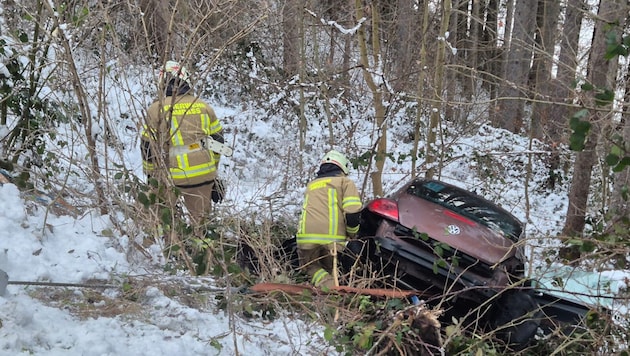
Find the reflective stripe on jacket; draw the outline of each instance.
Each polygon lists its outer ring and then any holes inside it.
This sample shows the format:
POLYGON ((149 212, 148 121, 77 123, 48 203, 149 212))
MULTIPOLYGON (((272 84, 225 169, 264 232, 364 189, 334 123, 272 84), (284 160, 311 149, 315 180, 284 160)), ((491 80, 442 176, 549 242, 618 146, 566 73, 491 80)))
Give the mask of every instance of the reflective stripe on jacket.
POLYGON ((311 181, 307 186, 298 231, 296 237, 298 244, 325 244, 345 241, 347 232, 345 214, 359 212, 362 207, 358 191, 353 181, 344 175, 339 176, 323 177, 311 181))
MULTIPOLYGON (((197 143, 209 136, 220 132, 222 127, 214 111, 208 104, 192 95, 185 94, 176 96, 174 103, 172 97, 166 97, 162 103, 154 102, 147 110, 147 121, 142 134, 142 139, 146 141, 156 141, 158 137, 166 137, 161 145, 155 145, 165 151, 172 147, 188 146, 197 143)), ((183 186, 199 184, 215 179, 217 175, 217 167, 221 155, 207 150, 188 152, 184 150, 182 154, 170 155, 166 151, 164 157, 169 159, 169 171, 175 185, 183 186)), ((154 168, 152 162, 143 162, 143 166, 147 172, 154 168)))

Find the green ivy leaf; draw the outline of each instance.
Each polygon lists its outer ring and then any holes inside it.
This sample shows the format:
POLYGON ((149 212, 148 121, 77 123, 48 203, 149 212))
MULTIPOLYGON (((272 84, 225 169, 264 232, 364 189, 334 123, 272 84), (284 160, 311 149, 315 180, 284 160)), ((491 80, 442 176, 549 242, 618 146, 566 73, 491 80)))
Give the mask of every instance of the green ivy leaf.
POLYGON ((582 252, 589 253, 594 251, 596 247, 594 243, 592 241, 586 240, 585 240, 582 245, 581 245, 579 250, 582 252))
POLYGON ((606 52, 604 56, 605 60, 610 60, 618 56, 628 56, 628 46, 625 42, 627 38, 627 35, 622 41, 618 41, 617 33, 615 31, 611 31, 606 34, 606 46, 607 44, 606 52))
POLYGON ((210 342, 210 345, 216 349, 216 350, 221 351, 223 347, 221 343, 217 340, 216 339, 212 339, 210 342))
POLYGON ((591 127, 591 123, 587 121, 581 120, 588 112, 584 109, 579 111, 571 117, 570 122, 570 126, 573 131, 570 137, 570 149, 576 151, 580 151, 584 149, 586 137, 591 127))
POLYGON ((580 134, 576 133, 573 133, 570 137, 570 139, 569 146, 571 150, 576 151, 581 151, 583 150, 585 146, 585 142, 586 138, 585 135, 580 134))
POLYGON ((372 345, 372 338, 374 330, 374 326, 369 325, 365 327, 364 327, 361 333, 360 333, 353 338, 353 343, 358 347, 363 350, 368 350, 372 345))
POLYGON ((572 120, 574 118, 579 120, 580 119, 588 117, 589 113, 590 112, 586 109, 581 109, 572 116, 572 120))
POLYGON ((160 216, 161 220, 163 223, 168 225, 171 221, 171 213, 170 209, 165 207, 166 208, 162 208, 160 212, 160 216))
POLYGON ((145 208, 148 208, 149 206, 149 200, 145 193, 143 192, 139 192, 138 195, 138 201, 142 204, 143 204, 145 208))
POLYGON ((133 288, 133 287, 129 282, 125 282, 122 284, 122 288, 123 292, 128 292, 132 290, 133 288))
POLYGON ((594 88, 595 87, 591 84, 589 83, 585 83, 580 86, 581 90, 586 91, 592 91, 594 88))
POLYGON ((331 342, 333 338, 333 335, 334 331, 330 326, 326 326, 325 330, 324 331, 324 338, 327 342, 331 342))
POLYGON ((580 239, 570 239, 565 243, 569 245, 581 246, 583 243, 584 242, 580 239))
POLYGON ((452 260, 451 261, 451 265, 455 267, 458 267, 459 265, 459 258, 457 256, 453 256, 452 260))
POLYGON ((616 165, 619 161, 619 156, 613 153, 611 153, 606 156, 605 161, 608 166, 612 166, 616 165))
POLYGON ((605 106, 611 104, 614 100, 614 92, 611 90, 607 89, 603 89, 603 90, 595 95, 595 104, 599 106, 605 106))
POLYGON ((623 171, 626 167, 630 166, 630 156, 627 156, 622 159, 619 162, 612 170, 617 173, 623 171))

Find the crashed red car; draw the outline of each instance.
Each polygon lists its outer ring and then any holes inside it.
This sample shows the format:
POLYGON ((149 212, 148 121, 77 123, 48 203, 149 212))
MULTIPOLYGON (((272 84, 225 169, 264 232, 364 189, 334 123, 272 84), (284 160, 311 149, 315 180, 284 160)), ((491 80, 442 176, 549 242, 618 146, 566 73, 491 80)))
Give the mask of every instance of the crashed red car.
MULTIPOLYGON (((339 259, 343 282, 352 284, 351 279, 366 281, 379 287, 418 291, 418 296, 434 302, 447 311, 445 321, 450 322, 449 316, 470 317, 484 327, 501 330, 496 334, 506 342, 520 347, 528 344, 538 330, 551 331, 557 323, 573 325, 579 324, 590 310, 589 306, 556 295, 547 290, 536 287, 537 283, 526 278, 523 250, 525 241, 525 225, 511 213, 477 194, 438 180, 414 179, 386 198, 378 198, 367 203, 361 213, 361 227, 357 238, 349 240, 339 259)), ((296 239, 292 238, 283 242, 278 249, 276 258, 297 269, 296 239)), ((242 245, 240 256, 241 264, 254 272, 259 264, 254 249, 242 245)))
POLYGON ((447 183, 435 180, 414 179, 388 197, 376 199, 368 203, 362 211, 361 231, 358 238, 349 242, 341 260, 342 269, 347 272, 356 267, 359 260, 372 275, 376 271, 393 287, 417 290, 442 296, 450 294, 452 304, 468 309, 485 304, 483 320, 492 326, 498 327, 520 318, 524 319, 504 329, 502 336, 509 342, 519 344, 527 342, 535 333, 540 323, 536 318, 524 318, 540 311, 533 294, 522 290, 525 279, 523 249, 525 226, 509 212, 493 203, 475 194, 447 183))

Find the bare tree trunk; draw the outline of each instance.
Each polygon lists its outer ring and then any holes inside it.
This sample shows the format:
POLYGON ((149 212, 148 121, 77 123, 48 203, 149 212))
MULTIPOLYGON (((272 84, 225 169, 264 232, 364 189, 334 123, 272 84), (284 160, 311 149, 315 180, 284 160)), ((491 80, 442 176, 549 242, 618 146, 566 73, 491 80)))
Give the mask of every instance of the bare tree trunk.
MULTIPOLYGON (((506 54, 509 50, 511 43, 513 25, 515 21, 515 16, 514 2, 517 0, 506 0, 506 12, 507 12, 505 24, 504 42, 503 47, 506 54)), ((532 1, 528 0, 526 1, 532 1)), ((505 67, 502 68, 505 69, 505 67)))
POLYGON ((544 133, 544 129, 547 125, 551 109, 555 104, 550 100, 554 93, 551 81, 554 52, 556 41, 557 20, 560 11, 559 2, 552 0, 540 0, 538 7, 538 34, 536 40, 537 47, 534 56, 534 63, 533 67, 534 81, 533 85, 534 89, 533 97, 534 99, 530 130, 533 137, 539 139, 543 139, 544 133))
MULTIPOLYGON (((630 216, 630 167, 626 166, 624 170, 613 174, 614 184, 613 192, 610 206, 613 213, 617 217, 622 218, 630 216)), ((621 150, 622 154, 619 156, 630 156, 630 113, 630 109, 627 105, 630 101, 630 63, 628 63, 625 73, 625 86, 624 99, 623 101, 626 105, 622 115, 620 124, 616 130, 622 137, 621 142, 626 144, 621 150)), ((630 18, 626 18, 626 34, 630 25, 630 18)))
MULTIPOLYGON (((453 63, 463 68, 467 67, 471 53, 471 46, 470 29, 468 24, 469 20, 474 21, 470 15, 469 9, 473 0, 457 0, 451 4, 455 11, 451 11, 451 19, 449 19, 450 26, 449 33, 449 42, 453 44, 458 50, 458 55, 453 58, 453 63)), ((460 84, 462 93, 470 98, 472 91, 472 83, 473 79, 470 71, 454 71, 451 82, 449 86, 454 90, 460 84)))
POLYGON ((436 174, 440 176, 441 167, 436 166, 437 162, 438 151, 435 146, 437 135, 441 125, 442 106, 443 100, 442 96, 445 52, 445 35, 449 27, 449 23, 451 7, 451 0, 443 0, 442 7, 442 21, 439 36, 444 39, 438 42, 437 54, 434 67, 435 73, 434 82, 433 107, 431 111, 430 121, 428 127, 426 147, 426 160, 427 170, 425 175, 427 179, 432 179, 436 174))
MULTIPOLYGON (((588 120, 592 126, 586 140, 584 149, 576 154, 572 180, 569 195, 569 202, 566 220, 562 233, 569 236, 581 234, 584 230, 593 166, 597 159, 596 150, 600 136, 601 128, 605 121, 610 120, 608 113, 600 111, 592 111, 588 120)), ((602 0, 598 13, 599 19, 596 23, 588 66, 588 81, 598 89, 608 88, 614 90, 614 81, 610 79, 617 77, 610 70, 617 67, 605 59, 606 47, 606 35, 608 23, 623 22, 626 14, 620 13, 619 1, 614 0, 602 0)))
POLYGON ((485 12, 485 24, 483 30, 482 42, 480 48, 480 64, 482 83, 484 87, 488 90, 492 99, 496 98, 497 89, 496 78, 501 76, 500 71, 501 67, 499 46, 497 42, 499 25, 498 19, 499 7, 499 0, 489 0, 485 12))
MULTIPOLYGON (((334 41, 336 29, 331 28, 329 35, 331 39, 330 48, 325 50, 329 51, 325 63, 321 63, 320 54, 319 35, 318 31, 312 31, 312 37, 310 43, 315 54, 313 59, 313 63, 318 75, 318 79, 321 84, 319 87, 321 103, 323 107, 327 122, 328 132, 328 143, 330 149, 334 148, 335 143, 334 126, 335 119, 331 110, 329 90, 331 79, 329 74, 332 70, 332 66, 334 55, 334 41)), ((303 41, 301 46, 303 54, 301 61, 302 65, 300 67, 301 76, 306 76, 306 72, 305 63, 306 65, 305 45, 306 41, 303 41)), ((303 127, 306 131, 306 118, 303 109, 301 114, 304 125, 303 127)), ((301 85, 300 91, 303 92, 303 85, 301 85)), ((306 28, 303 22, 301 28, 306 28)))
POLYGON ((557 80, 550 89, 555 93, 552 100, 560 104, 551 106, 545 132, 548 138, 545 141, 551 142, 554 147, 560 143, 565 141, 569 111, 569 105, 572 101, 574 94, 572 94, 572 84, 576 78, 576 70, 578 62, 578 46, 579 36, 585 5, 584 0, 568 0, 564 18, 558 63, 557 80))
MULTIPOLYGON (((299 76, 298 83, 299 81, 299 148, 300 152, 304 152, 306 140, 308 123, 306 116, 306 99, 304 82, 306 78, 306 67, 307 63, 306 52, 304 44, 306 42, 305 38, 306 34, 304 21, 304 17, 300 15, 299 25, 295 15, 289 20, 285 20, 285 31, 283 34, 285 40, 290 42, 288 51, 286 47, 283 53, 285 74, 289 77, 293 70, 297 69, 299 76), (286 33, 287 27, 299 26, 293 29, 294 31, 289 34, 286 33), (300 36, 297 38, 291 38, 288 36, 295 36, 295 29, 300 36), (300 56, 297 58, 287 58, 291 55, 300 56), (298 46, 299 51, 296 51, 296 46, 298 46)), ((301 154, 299 155, 298 171, 302 171, 304 164, 301 154)))
POLYGON ((140 0, 140 6, 142 10, 145 28, 148 52, 153 54, 155 62, 159 65, 163 64, 168 59, 170 52, 168 48, 169 28, 169 14, 171 13, 168 7, 168 1, 158 0, 140 0))
POLYGON ((511 44, 512 31, 514 20, 514 0, 506 0, 506 16, 504 29, 505 29, 503 36, 502 41, 498 41, 499 45, 497 48, 498 53, 495 60, 496 65, 495 69, 496 79, 493 80, 497 83, 491 97, 495 100, 495 106, 491 111, 489 116, 492 122, 497 122, 498 118, 501 114, 500 110, 500 103, 497 102, 500 98, 502 88, 501 86, 504 81, 504 78, 506 78, 507 64, 506 58, 509 52, 511 44))
POLYGON ((506 69, 498 99, 498 109, 494 118, 494 122, 496 126, 518 133, 522 126, 524 111, 524 104, 527 97, 527 86, 536 21, 536 12, 537 0, 528 0, 526 1, 517 1, 514 14, 514 28, 509 48, 506 59, 506 69))
POLYGON ((420 37, 417 30, 418 24, 413 6, 413 2, 406 0, 396 0, 392 2, 392 8, 389 13, 389 18, 385 19, 384 16, 381 22, 388 27, 383 26, 383 33, 385 36, 389 33, 393 34, 388 38, 384 38, 384 42, 387 48, 384 52, 391 63, 391 72, 394 78, 393 85, 395 91, 405 91, 409 90, 412 83, 409 77, 413 72, 414 63, 417 59, 416 54, 416 50, 420 37), (389 26, 392 31, 387 31, 389 26))
POLYGON ((299 70, 300 36, 299 38, 300 19, 303 15, 303 5, 302 0, 287 0, 282 10, 283 24, 283 60, 285 77, 289 78, 297 74, 299 70))
MULTIPOLYGON (((478 69, 479 57, 479 47, 482 31, 481 29, 483 24, 483 17, 481 13, 481 8, 480 1, 474 0, 473 3, 472 8, 470 28, 470 52, 467 63, 470 68, 474 70, 478 69)), ((474 87, 474 81, 471 77, 468 81, 472 82, 471 89, 471 94, 474 87)))
POLYGON ((559 58, 557 62, 557 74, 556 79, 550 79, 548 84, 538 90, 550 104, 544 105, 538 114, 535 107, 533 121, 539 116, 543 127, 542 136, 543 141, 547 143, 551 153, 547 160, 550 173, 546 183, 552 189, 561 175, 559 171, 560 167, 560 143, 568 141, 568 119, 575 95, 572 84, 576 78, 578 46, 579 35, 584 11, 584 0, 568 0, 564 13, 564 20, 561 33, 559 58))
MULTIPOLYGON (((374 157, 375 170, 371 173, 371 178, 373 190, 373 195, 378 197, 383 196, 382 175, 387 152, 387 128, 385 120, 385 116, 386 110, 383 101, 381 88, 377 84, 373 77, 373 72, 380 73, 380 67, 377 67, 376 71, 372 71, 368 56, 367 44, 365 30, 365 26, 361 26, 358 31, 358 41, 360 52, 360 62, 362 66, 363 77, 371 91, 373 96, 373 102, 375 113, 375 122, 378 134, 377 138, 376 151, 374 157)), ((372 22, 371 20, 372 56, 374 66, 381 66, 379 28, 380 22, 378 9, 374 7, 371 8, 372 22)), ((361 0, 355 0, 355 6, 357 21, 365 17, 364 12, 363 5, 361 0)))
POLYGON ((420 47, 420 70, 418 78, 417 97, 417 105, 416 116, 414 126, 414 137, 412 153, 411 172, 412 179, 416 176, 419 144, 421 137, 421 128, 422 118, 424 114, 424 96, 425 88, 427 53, 427 39, 425 35, 427 32, 429 25, 429 0, 424 0, 422 6, 421 12, 422 16, 422 37, 420 47))
MULTIPOLYGON (((474 76, 465 70, 450 70, 445 73, 445 91, 449 98, 457 96, 460 91, 464 96, 469 94, 464 87, 469 85, 474 76)), ((459 41, 460 41, 458 29, 460 18, 465 16, 459 13, 460 2, 465 0, 454 0, 452 3, 452 9, 449 21, 448 38, 448 42, 454 47, 459 48, 459 41)), ((461 122, 466 119, 462 114, 461 106, 447 104, 444 108, 444 116, 450 118, 455 122, 461 122)), ((446 67, 452 66, 454 68, 464 68, 463 52, 458 51, 457 55, 448 57, 446 67)), ((425 50, 430 52, 426 37, 429 35, 425 29, 420 36, 424 42, 425 50)), ((425 71, 424 78, 426 78, 426 72, 427 66, 423 65, 420 69, 425 71)), ((429 19, 427 16, 427 31, 428 27, 429 19)), ((425 63, 427 58, 427 53, 425 53, 425 63)))

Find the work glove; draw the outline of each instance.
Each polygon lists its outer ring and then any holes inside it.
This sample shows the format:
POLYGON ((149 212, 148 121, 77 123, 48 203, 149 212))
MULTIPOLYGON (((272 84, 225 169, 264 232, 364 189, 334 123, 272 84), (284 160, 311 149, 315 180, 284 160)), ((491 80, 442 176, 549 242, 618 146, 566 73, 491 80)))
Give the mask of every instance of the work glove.
POLYGON ((224 197, 225 191, 225 187, 223 181, 219 179, 215 179, 215 180, 211 194, 211 198, 214 203, 218 203, 222 202, 224 197))

